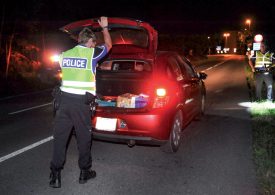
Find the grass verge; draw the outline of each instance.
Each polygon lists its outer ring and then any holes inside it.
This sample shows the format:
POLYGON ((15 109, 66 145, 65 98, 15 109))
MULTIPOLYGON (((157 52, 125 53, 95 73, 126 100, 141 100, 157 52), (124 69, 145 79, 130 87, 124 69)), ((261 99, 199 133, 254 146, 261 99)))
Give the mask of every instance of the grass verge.
MULTIPOLYGON (((269 108, 271 107, 266 105, 273 103, 260 102, 262 103, 254 103, 251 108, 252 119, 253 137, 254 161, 256 165, 256 170, 259 183, 262 190, 263 194, 275 194, 275 108, 269 108)), ((273 105, 275 107, 274 102, 273 105)))
POLYGON ((254 162, 256 166, 256 171, 258 180, 261 190, 262 194, 269 195, 275 195, 275 103, 268 102, 262 101, 264 102, 255 102, 255 88, 253 74, 248 67, 246 70, 247 82, 252 103, 251 104, 251 109, 253 141, 253 152, 254 162))

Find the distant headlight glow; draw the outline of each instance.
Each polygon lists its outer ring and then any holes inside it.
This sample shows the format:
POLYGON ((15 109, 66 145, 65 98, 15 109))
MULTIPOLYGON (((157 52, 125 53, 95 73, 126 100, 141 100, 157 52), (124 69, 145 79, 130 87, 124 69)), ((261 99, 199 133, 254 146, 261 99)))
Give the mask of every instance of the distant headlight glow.
POLYGON ((59 55, 54 55, 50 57, 51 61, 54 62, 59 62, 59 55))

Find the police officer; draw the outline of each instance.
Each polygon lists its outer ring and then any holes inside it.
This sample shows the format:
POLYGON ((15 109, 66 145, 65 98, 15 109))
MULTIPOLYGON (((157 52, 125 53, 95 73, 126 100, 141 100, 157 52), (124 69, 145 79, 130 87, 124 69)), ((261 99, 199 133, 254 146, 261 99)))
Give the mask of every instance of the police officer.
POLYGON ((272 96, 273 76, 271 70, 272 65, 275 58, 274 59, 274 54, 266 50, 266 45, 263 41, 260 46, 260 50, 255 52, 255 53, 249 60, 249 64, 251 68, 254 73, 256 84, 256 96, 257 100, 261 100, 262 99, 261 94, 263 83, 264 81, 267 87, 267 99, 268 101, 272 101, 272 96))
POLYGON ((91 150, 91 125, 90 104, 94 99, 96 89, 95 88, 95 71, 97 62, 105 56, 112 47, 112 43, 108 28, 108 21, 107 17, 101 17, 98 21, 99 25, 101 26, 105 44, 96 47, 96 37, 93 31, 88 28, 84 28, 79 34, 78 40, 79 44, 73 48, 64 52, 60 56, 60 65, 63 73, 61 88, 60 86, 61 93, 60 104, 55 116, 54 125, 53 155, 50 165, 51 172, 50 177, 50 187, 57 188, 61 188, 61 173, 65 160, 67 142, 73 126, 75 130, 79 154, 78 164, 80 169, 79 183, 81 184, 85 183, 90 179, 96 177, 96 172, 91 169, 92 165, 91 150))

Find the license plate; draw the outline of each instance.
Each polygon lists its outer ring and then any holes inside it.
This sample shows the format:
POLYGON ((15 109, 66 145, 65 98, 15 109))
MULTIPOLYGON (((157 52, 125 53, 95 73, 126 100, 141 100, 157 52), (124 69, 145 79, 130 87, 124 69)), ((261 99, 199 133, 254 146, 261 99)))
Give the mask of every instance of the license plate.
POLYGON ((111 131, 115 131, 116 129, 117 119, 111 118, 107 118, 97 117, 96 122, 96 129, 98 130, 111 131))

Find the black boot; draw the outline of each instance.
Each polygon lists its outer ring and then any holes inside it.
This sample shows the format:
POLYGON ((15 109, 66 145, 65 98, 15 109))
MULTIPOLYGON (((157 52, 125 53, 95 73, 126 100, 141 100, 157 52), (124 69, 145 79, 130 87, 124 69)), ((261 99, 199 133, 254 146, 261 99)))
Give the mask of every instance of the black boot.
POLYGON ((96 172, 93 170, 81 170, 79 179, 79 183, 82 184, 86 183, 87 181, 88 180, 92 178, 95 178, 96 176, 96 172))
POLYGON ((57 172, 51 171, 50 177, 50 181, 49 186, 53 188, 60 188, 61 186, 61 173, 62 172, 58 171, 57 172))

